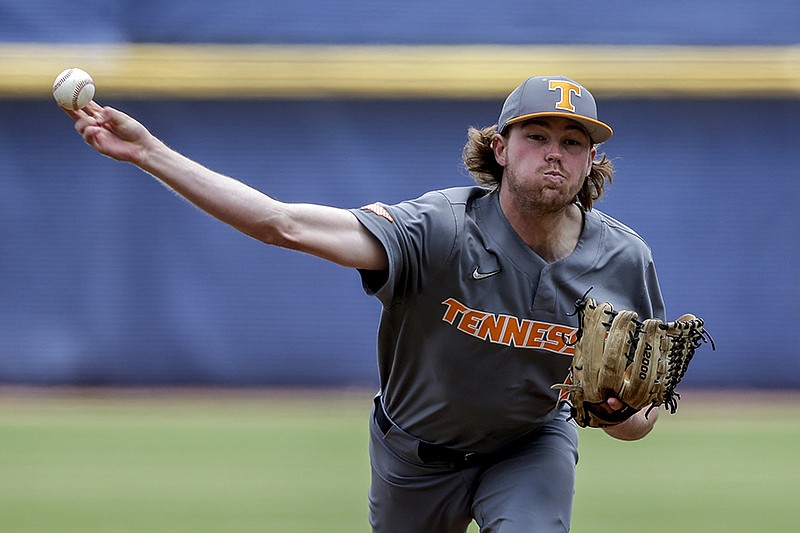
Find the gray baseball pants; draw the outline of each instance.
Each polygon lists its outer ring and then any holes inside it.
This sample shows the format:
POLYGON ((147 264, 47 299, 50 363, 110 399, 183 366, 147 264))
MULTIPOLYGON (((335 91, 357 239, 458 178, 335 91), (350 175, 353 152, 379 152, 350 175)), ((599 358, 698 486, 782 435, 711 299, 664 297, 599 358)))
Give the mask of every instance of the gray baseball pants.
MULTIPOLYGON (((385 414, 380 425, 373 410, 370 427, 370 456, 372 475, 369 497, 370 523, 374 533, 464 533, 474 517, 482 533, 545 533, 569 531, 577 460, 578 433, 574 422, 568 421, 569 409, 563 404, 555 418, 542 426, 523 443, 505 455, 498 455, 464 464, 425 463, 420 457, 420 441, 389 421, 385 414)), ((374 409, 382 409, 378 398, 374 409)))

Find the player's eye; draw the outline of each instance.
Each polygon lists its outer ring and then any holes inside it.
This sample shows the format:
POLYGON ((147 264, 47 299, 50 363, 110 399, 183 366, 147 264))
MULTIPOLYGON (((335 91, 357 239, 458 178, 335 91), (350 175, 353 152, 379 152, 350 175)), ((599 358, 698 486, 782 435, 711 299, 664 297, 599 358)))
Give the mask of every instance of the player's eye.
POLYGON ((564 141, 564 145, 569 149, 573 150, 583 148, 585 145, 585 141, 575 138, 571 138, 564 141))

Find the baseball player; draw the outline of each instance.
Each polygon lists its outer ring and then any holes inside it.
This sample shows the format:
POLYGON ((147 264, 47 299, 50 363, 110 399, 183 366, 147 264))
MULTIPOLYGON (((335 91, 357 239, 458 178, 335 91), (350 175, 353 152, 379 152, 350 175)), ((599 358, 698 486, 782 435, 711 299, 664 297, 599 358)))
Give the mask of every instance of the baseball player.
MULTIPOLYGON (((594 98, 586 88, 563 76, 529 77, 507 97, 495 126, 469 130, 463 159, 478 185, 434 191, 396 205, 373 204, 350 210, 307 204, 285 204, 171 151, 136 121, 118 110, 92 103, 83 111, 69 112, 86 142, 105 155, 137 165, 210 214, 264 243, 306 252, 359 271, 365 290, 382 302, 378 348, 380 388, 371 417, 369 517, 374 532, 463 533, 474 518, 482 532, 508 533, 569 531, 579 434, 568 405, 552 387, 568 375, 576 326, 575 303, 590 290, 593 298, 636 311, 641 318, 664 318, 665 310, 649 246, 633 230, 592 207, 614 174, 610 162, 598 153, 598 145, 612 136, 612 129, 598 119, 594 98)), ((616 439, 635 440, 647 435, 658 417, 657 409, 647 416, 642 412, 604 430, 616 439)), ((627 407, 614 397, 596 407, 612 414, 627 407)))

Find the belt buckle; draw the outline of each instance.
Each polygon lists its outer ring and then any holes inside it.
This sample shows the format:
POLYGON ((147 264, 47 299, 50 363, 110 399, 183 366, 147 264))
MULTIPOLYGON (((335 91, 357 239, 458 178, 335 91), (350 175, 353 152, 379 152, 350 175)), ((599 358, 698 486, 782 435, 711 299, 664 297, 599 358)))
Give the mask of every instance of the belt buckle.
POLYGON ((450 449, 443 446, 435 445, 428 443, 424 441, 420 441, 418 445, 418 456, 425 464, 445 464, 453 468, 459 468, 475 464, 481 459, 482 454, 475 452, 467 452, 450 449))
POLYGON ((476 452, 463 452, 450 463, 451 468, 459 468, 469 466, 481 456, 476 452))

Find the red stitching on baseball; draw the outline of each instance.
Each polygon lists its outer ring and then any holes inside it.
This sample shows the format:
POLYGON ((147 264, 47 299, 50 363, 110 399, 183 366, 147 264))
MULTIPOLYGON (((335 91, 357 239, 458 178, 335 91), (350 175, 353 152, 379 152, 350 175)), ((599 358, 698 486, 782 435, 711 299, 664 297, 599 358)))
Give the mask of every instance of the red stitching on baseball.
POLYGON ((91 81, 87 80, 81 80, 76 86, 73 94, 72 105, 73 110, 79 110, 78 103, 78 99, 82 90, 86 87, 90 85, 95 85, 91 81))
POLYGON ((57 80, 53 87, 53 92, 55 92, 72 74, 74 69, 69 69, 61 78, 57 80))

